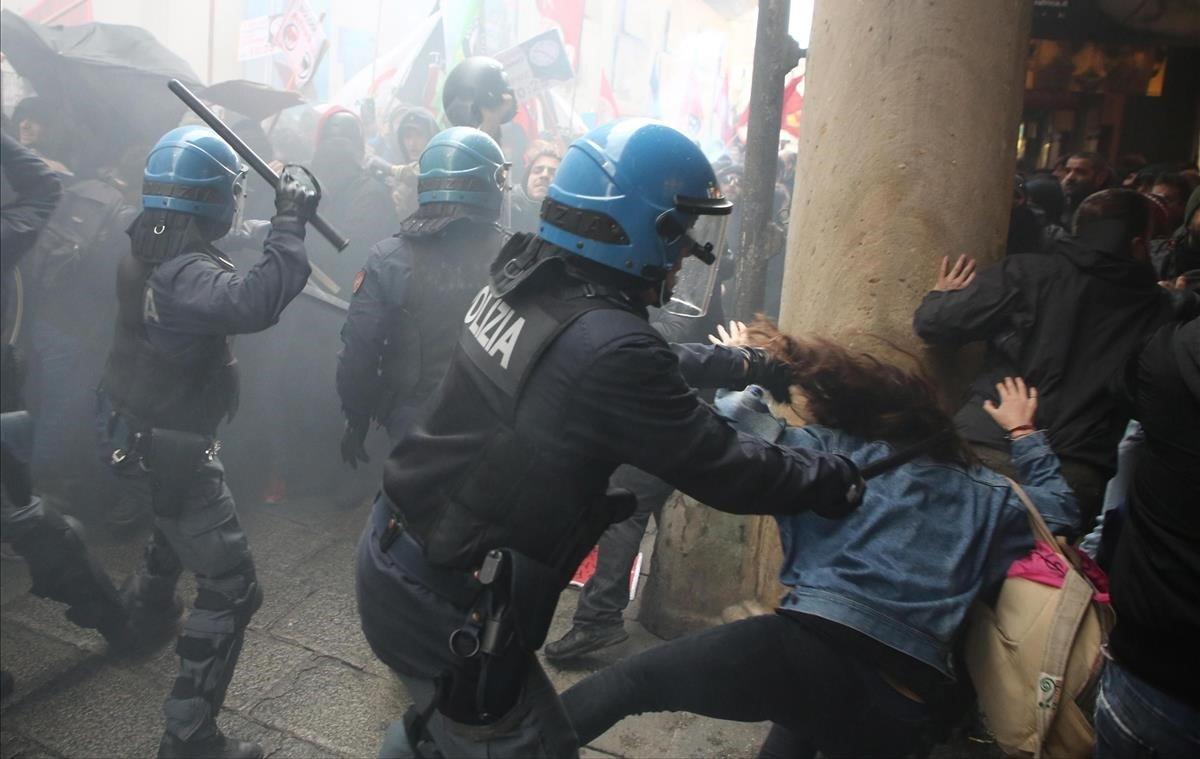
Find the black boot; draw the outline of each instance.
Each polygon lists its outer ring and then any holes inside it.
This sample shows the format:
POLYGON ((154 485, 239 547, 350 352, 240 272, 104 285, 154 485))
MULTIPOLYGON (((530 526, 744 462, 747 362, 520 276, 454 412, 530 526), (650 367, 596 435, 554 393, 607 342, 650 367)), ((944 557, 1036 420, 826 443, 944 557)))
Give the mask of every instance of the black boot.
POLYGON ((623 623, 612 626, 587 626, 576 624, 560 639, 545 646, 544 652, 548 661, 564 661, 584 656, 618 644, 626 640, 628 636, 623 623))
POLYGON ((202 740, 183 741, 168 732, 164 733, 159 745, 158 759, 262 759, 264 755, 263 747, 256 743, 229 738, 218 730, 214 735, 202 740))

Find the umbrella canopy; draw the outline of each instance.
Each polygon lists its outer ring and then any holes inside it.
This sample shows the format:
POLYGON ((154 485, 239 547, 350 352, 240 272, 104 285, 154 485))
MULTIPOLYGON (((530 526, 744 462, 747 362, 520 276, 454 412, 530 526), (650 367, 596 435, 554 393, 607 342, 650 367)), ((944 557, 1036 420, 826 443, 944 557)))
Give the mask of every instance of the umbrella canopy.
POLYGON ((33 84, 39 96, 47 99, 62 116, 59 126, 65 131, 66 157, 76 171, 93 169, 135 145, 149 145, 178 123, 185 107, 165 87, 173 77, 193 87, 198 85, 198 76, 183 59, 171 52, 144 29, 123 25, 92 23, 70 26, 46 26, 28 21, 7 9, 0 13, 0 47, 18 74, 33 84))
POLYGON ((258 82, 238 79, 222 82, 199 89, 198 94, 202 99, 230 110, 256 121, 261 121, 283 110, 305 103, 305 99, 295 92, 277 89, 258 82))

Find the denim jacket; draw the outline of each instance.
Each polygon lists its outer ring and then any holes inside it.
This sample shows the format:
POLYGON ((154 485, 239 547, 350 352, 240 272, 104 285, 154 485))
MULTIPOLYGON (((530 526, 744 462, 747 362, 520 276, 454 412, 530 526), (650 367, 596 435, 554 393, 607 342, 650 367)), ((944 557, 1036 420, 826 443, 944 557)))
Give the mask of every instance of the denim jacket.
MULTIPOLYGON (((1032 550, 1033 538, 1025 507, 1000 475, 977 465, 968 469, 922 456, 869 480, 862 506, 843 520, 828 520, 810 512, 777 517, 784 557, 779 581, 789 589, 779 608, 814 615, 850 627, 953 678, 952 647, 972 603, 981 592, 993 596, 1012 562, 1032 550)), ((863 440, 832 429, 816 426, 792 427, 770 414, 759 387, 719 396, 716 409, 741 431, 776 441, 783 446, 843 454, 863 466, 894 453, 889 443, 863 440)), ((1078 519, 1075 498, 1059 472, 1059 462, 1041 431, 1012 442, 1012 456, 1023 486, 1053 532, 1067 532, 1078 519)))

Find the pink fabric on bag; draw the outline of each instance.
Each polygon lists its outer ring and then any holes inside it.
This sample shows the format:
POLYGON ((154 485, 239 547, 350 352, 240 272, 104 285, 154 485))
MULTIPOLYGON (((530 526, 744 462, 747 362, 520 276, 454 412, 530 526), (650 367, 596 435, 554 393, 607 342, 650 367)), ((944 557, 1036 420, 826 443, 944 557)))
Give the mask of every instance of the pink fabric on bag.
MULTIPOLYGON (((1014 562, 1009 568, 1007 576, 1023 578, 1053 587, 1062 587, 1069 564, 1066 559, 1051 546, 1043 541, 1036 541, 1033 551, 1025 557, 1014 562)), ((1110 604, 1108 579, 1103 570, 1086 554, 1077 553, 1084 574, 1097 590, 1093 597, 1096 602, 1110 604)))

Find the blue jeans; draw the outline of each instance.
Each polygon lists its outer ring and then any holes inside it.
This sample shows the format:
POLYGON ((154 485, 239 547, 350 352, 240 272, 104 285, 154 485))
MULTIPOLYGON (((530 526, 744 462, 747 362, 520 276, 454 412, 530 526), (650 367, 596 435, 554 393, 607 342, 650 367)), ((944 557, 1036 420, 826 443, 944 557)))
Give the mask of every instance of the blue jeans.
POLYGON ((1103 674, 1095 712, 1096 759, 1191 759, 1200 755, 1200 711, 1166 694, 1128 672, 1117 663, 1109 661, 1103 674))
POLYGON ((1131 419, 1124 435, 1118 446, 1118 466, 1116 475, 1107 483, 1101 512, 1090 533, 1086 535, 1080 543, 1079 549, 1094 559, 1100 561, 1098 557, 1103 547, 1109 548, 1105 553, 1111 553, 1111 546, 1115 545, 1115 534, 1120 528, 1120 515, 1125 512, 1129 489, 1132 483, 1133 470, 1138 452, 1145 441, 1145 434, 1139 422, 1131 419), (1114 534, 1105 537, 1107 531, 1114 534))

